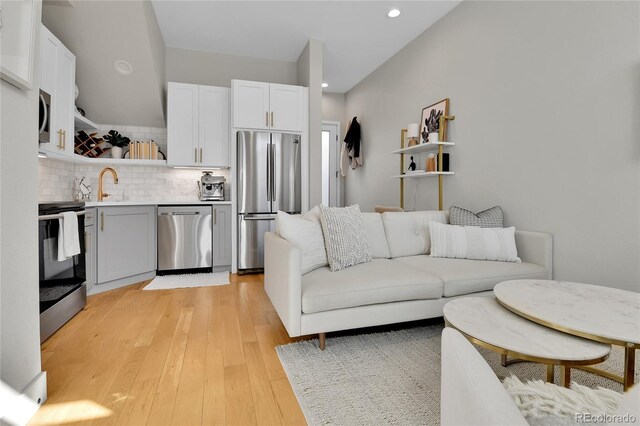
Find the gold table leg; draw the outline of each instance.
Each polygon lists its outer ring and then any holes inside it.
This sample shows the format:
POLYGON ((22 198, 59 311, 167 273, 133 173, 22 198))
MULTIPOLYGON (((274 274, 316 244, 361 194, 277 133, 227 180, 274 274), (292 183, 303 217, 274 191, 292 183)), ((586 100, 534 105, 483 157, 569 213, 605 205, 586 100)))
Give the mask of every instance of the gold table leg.
POLYGON ((634 384, 635 372, 635 347, 625 346, 625 360, 623 386, 625 391, 630 388, 634 384))
POLYGON ((508 363, 507 355, 505 354, 501 354, 501 364, 503 367, 507 367, 508 363))
POLYGON ((571 368, 563 365, 561 365, 560 368, 560 372, 562 379, 562 385, 567 388, 570 388, 571 382, 571 368))
POLYGON ((553 384, 555 380, 554 379, 554 365, 552 364, 547 364, 547 379, 546 377, 547 382, 548 382, 553 384))

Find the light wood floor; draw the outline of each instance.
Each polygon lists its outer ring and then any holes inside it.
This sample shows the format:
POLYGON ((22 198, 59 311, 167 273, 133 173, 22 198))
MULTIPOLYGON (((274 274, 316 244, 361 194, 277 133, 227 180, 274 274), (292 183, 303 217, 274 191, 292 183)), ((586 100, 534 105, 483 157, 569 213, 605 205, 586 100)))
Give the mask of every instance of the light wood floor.
POLYGON ((48 399, 32 420, 32 424, 94 424, 153 425, 170 424, 191 425, 208 424, 252 425, 305 424, 304 418, 273 347, 291 341, 264 291, 262 275, 239 276, 231 275, 231 285, 162 291, 142 291, 143 283, 89 297, 88 306, 42 345, 43 369, 47 371, 48 399))

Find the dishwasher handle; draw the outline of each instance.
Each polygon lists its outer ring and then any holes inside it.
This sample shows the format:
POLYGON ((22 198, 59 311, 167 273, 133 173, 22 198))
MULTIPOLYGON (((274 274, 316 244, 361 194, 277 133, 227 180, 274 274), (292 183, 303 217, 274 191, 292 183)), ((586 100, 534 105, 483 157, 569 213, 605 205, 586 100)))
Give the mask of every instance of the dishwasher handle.
POLYGON ((210 216, 210 213, 192 212, 162 212, 158 214, 160 215, 175 216, 183 216, 209 214, 210 216))

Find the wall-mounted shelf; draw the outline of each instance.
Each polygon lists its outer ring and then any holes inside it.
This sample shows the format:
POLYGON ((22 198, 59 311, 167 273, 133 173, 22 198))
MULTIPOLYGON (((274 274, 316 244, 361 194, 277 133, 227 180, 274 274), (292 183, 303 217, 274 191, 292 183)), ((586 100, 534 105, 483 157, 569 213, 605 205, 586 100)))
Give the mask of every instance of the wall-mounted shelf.
POLYGON ((151 166, 167 166, 167 161, 165 160, 132 159, 116 159, 108 157, 95 158, 91 158, 85 157, 79 155, 75 155, 74 160, 75 163, 84 164, 94 164, 117 165, 134 165, 138 166, 142 165, 151 166))
POLYGON ((76 130, 98 130, 98 126, 90 120, 82 115, 76 110, 74 113, 74 125, 76 130))
POLYGON ((456 144, 453 142, 434 142, 430 143, 426 143, 400 149, 392 152, 394 154, 416 154, 429 151, 437 150, 441 147, 445 148, 450 146, 454 146, 456 144))
POLYGON ((407 178, 411 178, 430 177, 444 175, 452 175, 455 173, 450 171, 448 172, 441 172, 435 171, 437 172, 424 172, 408 173, 400 175, 392 176, 392 178, 398 178, 402 179, 407 178))

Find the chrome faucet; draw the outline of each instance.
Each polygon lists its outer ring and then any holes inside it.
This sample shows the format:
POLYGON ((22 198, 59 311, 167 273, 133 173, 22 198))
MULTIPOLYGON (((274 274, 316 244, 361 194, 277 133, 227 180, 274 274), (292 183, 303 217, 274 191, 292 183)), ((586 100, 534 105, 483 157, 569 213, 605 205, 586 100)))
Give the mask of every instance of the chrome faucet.
POLYGON ((98 201, 103 201, 103 198, 105 198, 111 195, 103 191, 103 179, 104 175, 107 171, 111 173, 113 177, 115 185, 116 184, 118 184, 118 177, 117 173, 114 168, 108 167, 104 167, 106 168, 102 169, 99 175, 98 188, 98 201))

